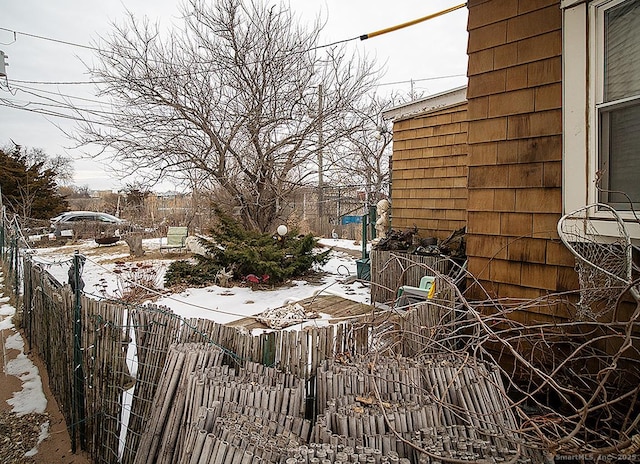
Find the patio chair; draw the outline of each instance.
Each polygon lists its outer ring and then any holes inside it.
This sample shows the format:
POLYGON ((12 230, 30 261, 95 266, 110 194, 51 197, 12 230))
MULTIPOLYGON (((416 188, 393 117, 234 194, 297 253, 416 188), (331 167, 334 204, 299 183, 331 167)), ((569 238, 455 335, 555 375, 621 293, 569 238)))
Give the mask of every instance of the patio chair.
POLYGON ((405 306, 409 304, 430 299, 432 298, 435 292, 435 276, 423 276, 421 279, 418 287, 406 285, 399 287, 397 292, 396 301, 396 306, 405 306))
POLYGON ((188 235, 188 228, 183 226, 170 226, 167 231, 166 244, 161 245, 160 250, 161 252, 166 251, 185 251, 186 247, 185 243, 188 235))

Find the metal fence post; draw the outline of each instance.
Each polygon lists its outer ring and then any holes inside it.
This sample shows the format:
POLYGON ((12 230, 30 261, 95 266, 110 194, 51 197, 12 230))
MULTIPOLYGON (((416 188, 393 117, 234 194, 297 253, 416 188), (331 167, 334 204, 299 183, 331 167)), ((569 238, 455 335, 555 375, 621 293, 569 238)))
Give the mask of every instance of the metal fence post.
MULTIPOLYGON (((16 271, 15 266, 17 249, 15 237, 10 237, 9 244, 10 249, 9 270, 9 277, 15 280, 15 273, 16 271)), ((15 285, 14 288, 15 291, 15 285)))
POLYGON ((73 363, 73 380, 71 437, 72 453, 76 453, 76 435, 78 436, 81 448, 85 449, 85 426, 84 422, 85 418, 84 397, 84 374, 82 364, 82 349, 81 345, 82 335, 81 310, 81 297, 83 285, 80 285, 83 262, 83 258, 76 249, 73 259, 73 276, 75 284, 73 287, 74 293, 74 330, 73 363))
POLYGON ((14 244, 15 248, 14 253, 15 260, 14 269, 14 286, 16 301, 18 301, 20 293, 19 290, 20 283, 19 260, 20 255, 19 251, 20 243, 19 239, 20 235, 20 230, 18 224, 16 220, 15 226, 14 239, 14 244))
POLYGON ((5 210, 3 206, 0 211, 0 216, 1 214, 0 221, 0 259, 4 260, 6 254, 5 231, 6 224, 5 217, 6 219, 5 210))

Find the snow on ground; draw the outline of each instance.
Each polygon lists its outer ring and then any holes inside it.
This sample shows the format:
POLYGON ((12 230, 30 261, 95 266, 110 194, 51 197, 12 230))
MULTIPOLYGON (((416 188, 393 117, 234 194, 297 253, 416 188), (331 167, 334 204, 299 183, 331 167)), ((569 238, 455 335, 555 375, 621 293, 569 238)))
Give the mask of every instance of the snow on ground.
POLYGON ((42 384, 38 369, 26 355, 24 352, 24 342, 22 336, 17 332, 6 338, 5 345, 6 350, 13 349, 20 351, 17 357, 8 361, 5 366, 4 370, 7 375, 12 375, 19 378, 22 382, 22 391, 13 393, 13 397, 6 402, 13 407, 11 412, 15 412, 19 415, 34 413, 43 414, 46 408, 47 401, 42 389, 42 384))
MULTIPOLYGON (((369 286, 359 282, 345 283, 345 279, 356 276, 356 260, 353 250, 361 251, 361 244, 350 240, 321 239, 319 243, 325 247, 335 247, 327 263, 320 269, 324 274, 320 282, 294 281, 289 285, 275 289, 253 289, 242 286, 225 288, 214 285, 203 288, 188 288, 176 294, 163 294, 155 303, 169 308, 182 317, 211 319, 219 323, 226 323, 248 316, 256 315, 269 309, 278 308, 317 295, 332 294, 363 303, 370 303, 369 286)), ((132 267, 140 268, 140 263, 130 263, 128 248, 116 247, 109 253, 109 247, 100 247, 93 241, 86 240, 69 246, 33 249, 29 251, 35 262, 45 268, 61 283, 68 283, 70 266, 76 251, 86 257, 82 272, 85 293, 98 297, 104 296, 115 297, 119 296, 126 285, 124 281, 137 273, 128 271, 132 267)), ((46 401, 37 369, 24 354, 24 342, 17 331, 6 340, 5 347, 18 349, 20 353, 16 360, 8 362, 5 372, 19 377, 23 383, 22 391, 15 393, 11 403, 18 414, 45 411, 46 401)), ((143 264, 153 266, 156 288, 164 290, 163 279, 166 269, 172 261, 183 257, 145 260, 143 264)), ((13 306, 6 304, 7 298, 0 298, 0 329, 13 329, 11 318, 15 312, 13 306)), ((162 244, 161 239, 143 240, 143 249, 156 252, 162 244)), ((134 376, 136 365, 135 356, 128 357, 127 361, 134 376)), ((328 317, 308 321, 309 324, 325 325, 328 317)), ((125 404, 122 421, 126 424, 128 419, 129 406, 125 404)), ((125 403, 130 400, 131 390, 125 397, 125 403)), ((42 439, 46 437, 47 432, 43 430, 42 439)), ((134 340, 129 348, 134 347, 134 340)))
MULTIPOLYGON (((292 281, 290 285, 274 289, 253 289, 243 286, 237 286, 226 288, 214 285, 203 288, 189 288, 174 294, 165 294, 155 301, 155 304, 168 307, 182 317, 210 319, 220 323, 227 323, 248 316, 256 315, 266 310, 277 308, 320 294, 331 294, 368 304, 370 300, 369 287, 359 282, 343 283, 346 278, 356 275, 356 258, 352 255, 354 250, 361 250, 361 245, 351 240, 320 239, 321 246, 337 248, 330 253, 330 259, 321 269, 325 274, 319 283, 302 280, 292 281), (353 250, 351 254, 341 250, 353 250)), ((82 277, 85 283, 84 292, 98 297, 104 294, 116 298, 125 286, 124 279, 131 278, 132 273, 125 270, 132 264, 126 261, 129 255, 127 247, 124 252, 122 247, 114 248, 114 253, 109 253, 107 247, 100 247, 92 241, 85 241, 71 246, 36 249, 33 255, 35 261, 46 267, 55 278, 62 283, 67 282, 69 269, 76 250, 87 258, 83 268, 82 277), (115 264, 116 260, 122 260, 125 264, 115 264), (119 269, 124 271, 115 273, 119 269)), ((173 257, 173 259, 157 259, 144 261, 152 266, 156 275, 156 287, 163 290, 163 276, 171 261, 185 257, 173 257)), ((143 240, 143 249, 148 250, 157 250, 161 244, 160 239, 143 240)), ((322 324, 322 320, 314 320, 318 324, 322 324)))
MULTIPOLYGON (((17 377, 22 383, 22 390, 13 393, 13 397, 5 401, 12 407, 12 411, 19 416, 32 413, 44 414, 47 404, 47 400, 44 394, 41 378, 38 369, 24 353, 24 342, 21 335, 16 330, 12 319, 16 312, 15 307, 8 303, 9 297, 0 297, 0 330, 7 337, 2 339, 2 352, 4 359, 4 376, 11 375, 17 377), (18 350, 17 357, 9 359, 7 355, 8 350, 18 350)), ((49 434, 49 421, 42 423, 37 445, 26 453, 26 458, 38 453, 37 447, 49 434)), ((3 292, 2 290, 4 279, 0 272, 0 296, 3 292)))
MULTIPOLYGON (((349 250, 355 250, 359 251, 362 249, 362 245, 360 241, 356 241, 343 239, 338 239, 320 238, 318 241, 319 244, 328 247, 336 247, 349 250)), ((370 250, 372 244, 368 243, 367 245, 367 249, 370 250)))

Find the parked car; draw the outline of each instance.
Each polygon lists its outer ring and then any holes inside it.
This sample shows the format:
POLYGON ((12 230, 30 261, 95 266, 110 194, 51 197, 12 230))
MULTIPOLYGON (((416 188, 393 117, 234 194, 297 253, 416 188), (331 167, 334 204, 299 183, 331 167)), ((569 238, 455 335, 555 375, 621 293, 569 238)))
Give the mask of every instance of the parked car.
POLYGON ((106 239, 119 238, 121 234, 127 226, 128 222, 107 213, 88 211, 70 211, 62 214, 51 219, 51 232, 57 237, 93 238, 97 240, 102 239, 106 239))

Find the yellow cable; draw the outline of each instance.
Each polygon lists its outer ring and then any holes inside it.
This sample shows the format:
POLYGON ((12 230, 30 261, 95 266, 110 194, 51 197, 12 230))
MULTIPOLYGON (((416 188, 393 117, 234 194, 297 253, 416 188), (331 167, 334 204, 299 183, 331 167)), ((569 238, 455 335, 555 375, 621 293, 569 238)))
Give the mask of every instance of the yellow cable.
POLYGON ((424 17, 420 18, 384 29, 360 36, 360 40, 363 40, 390 32, 416 24, 457 10, 466 6, 466 2, 456 6, 434 13, 424 17))

